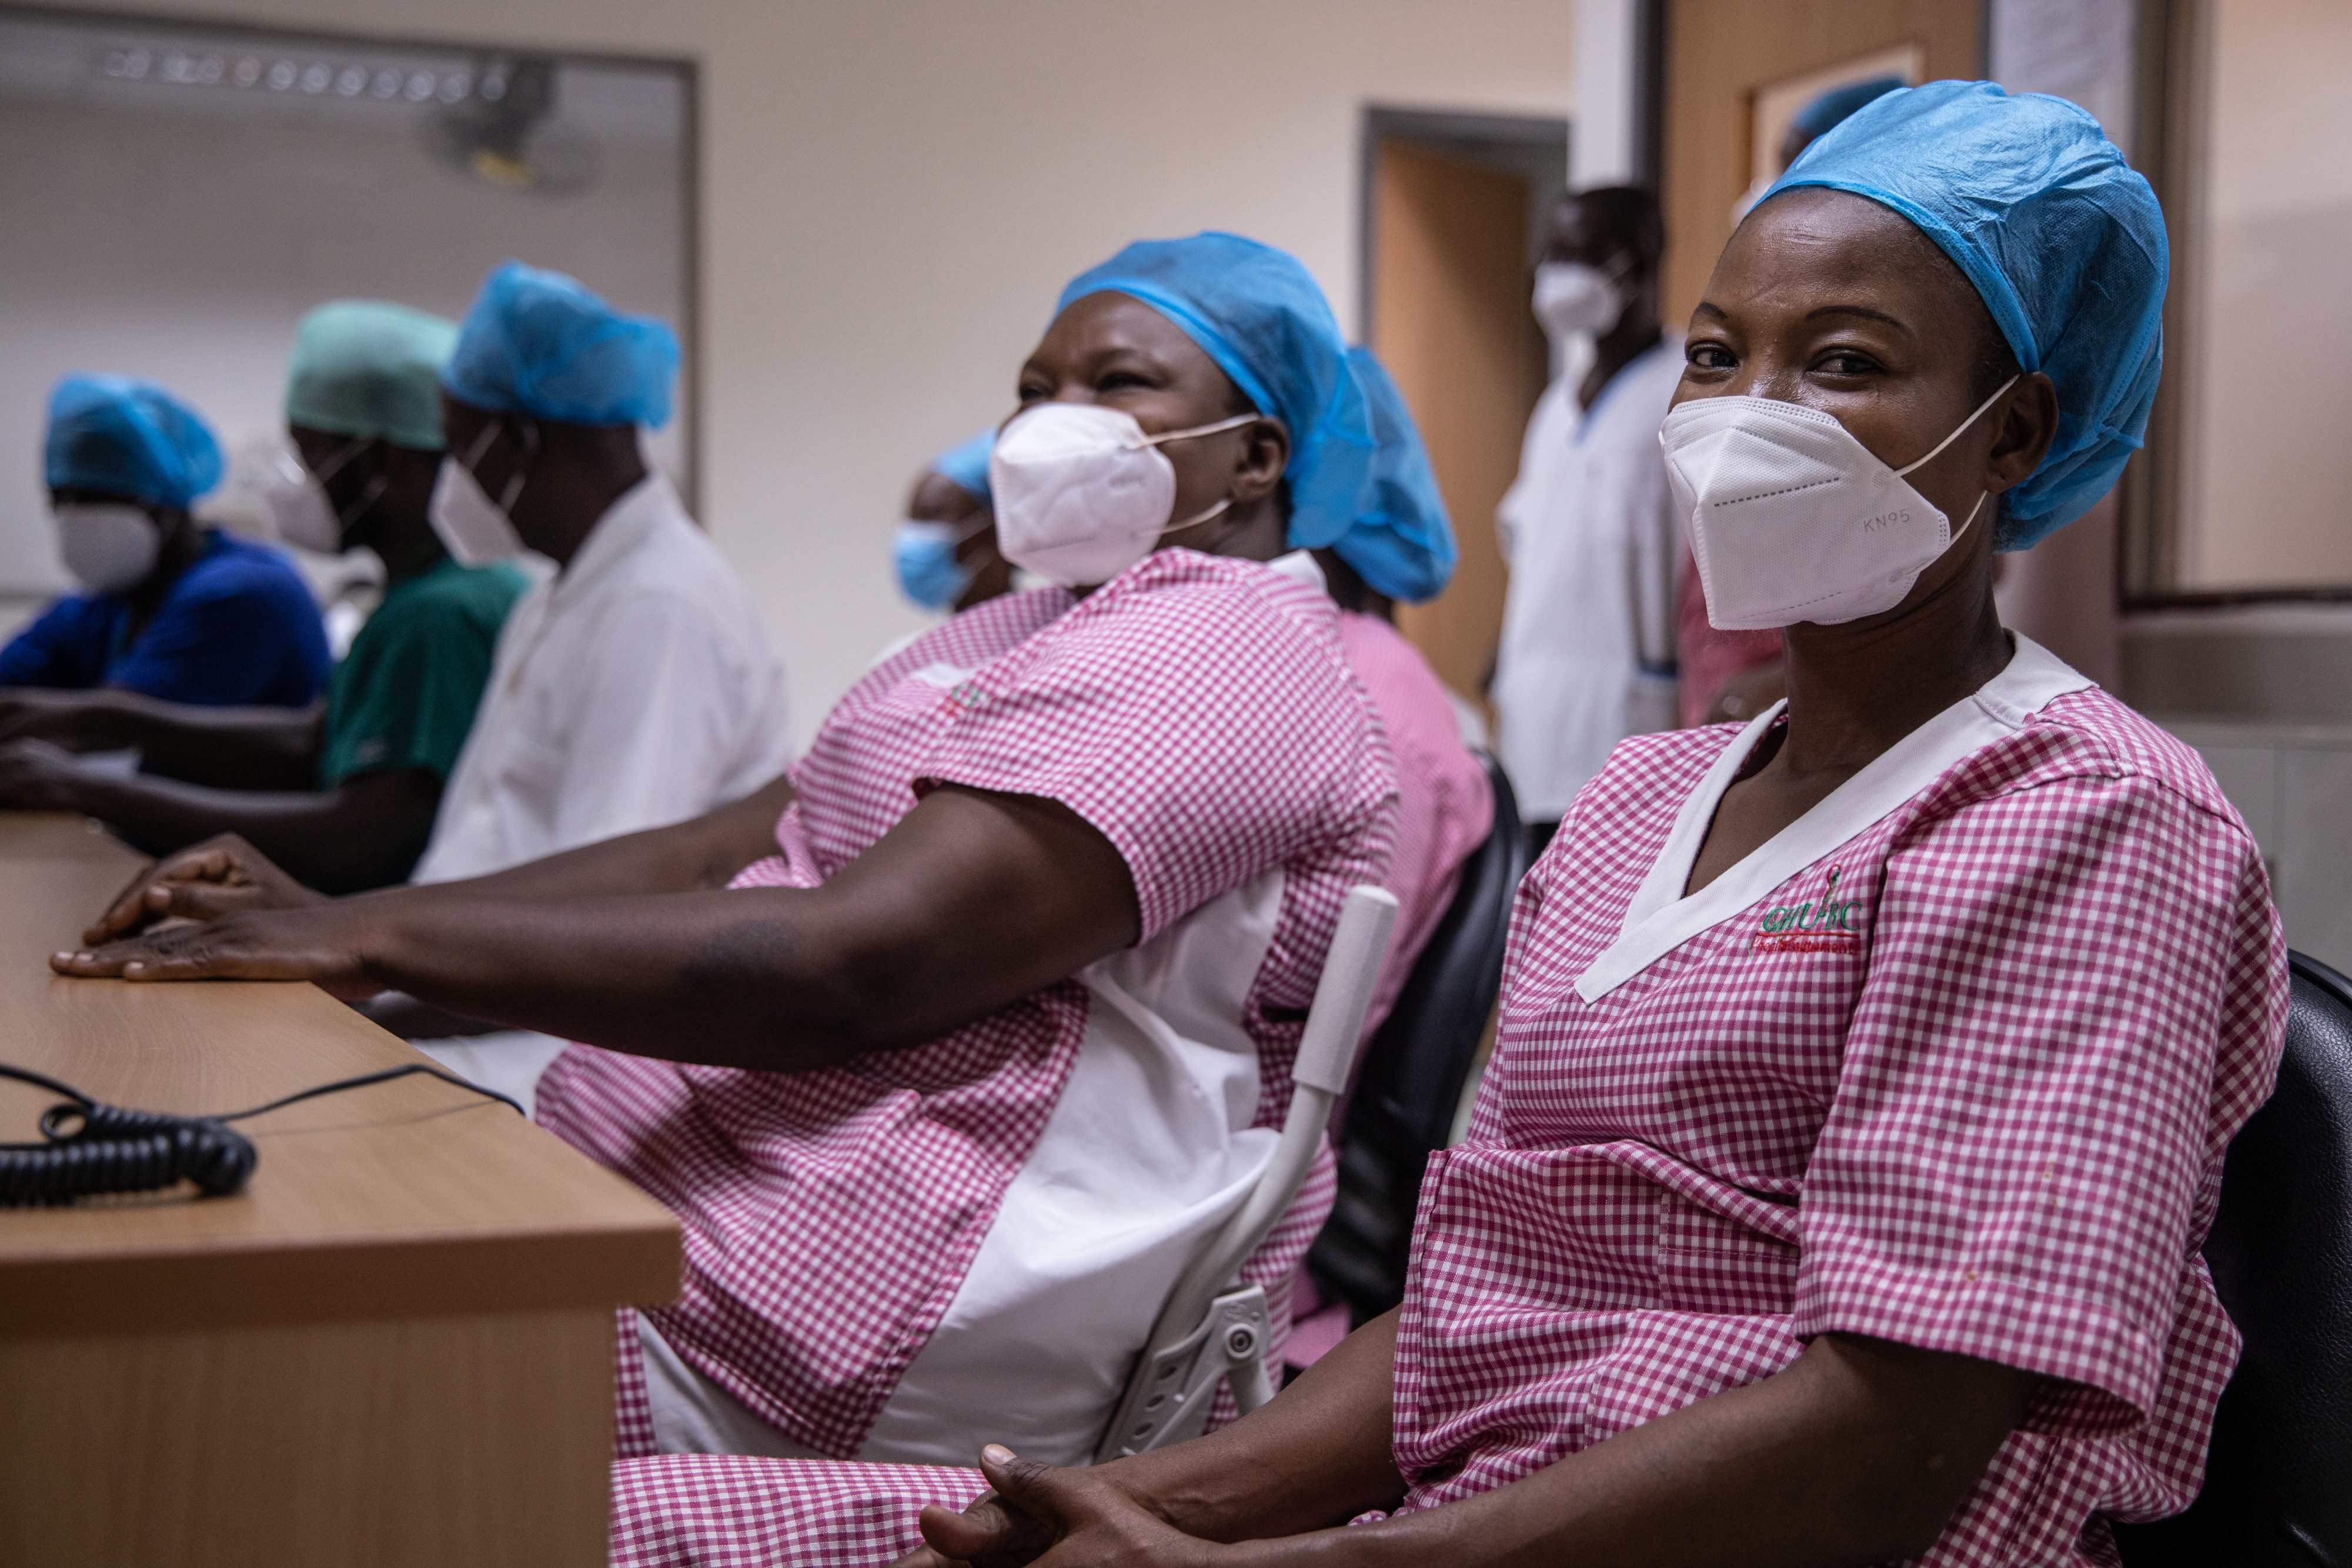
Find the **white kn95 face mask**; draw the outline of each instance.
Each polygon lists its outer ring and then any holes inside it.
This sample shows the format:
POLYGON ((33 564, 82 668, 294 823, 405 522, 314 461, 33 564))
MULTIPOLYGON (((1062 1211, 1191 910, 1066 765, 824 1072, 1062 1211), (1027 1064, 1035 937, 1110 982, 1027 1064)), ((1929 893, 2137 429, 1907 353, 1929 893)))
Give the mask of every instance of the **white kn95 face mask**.
POLYGON ((453 454, 443 458, 429 503, 428 520, 450 555, 462 566, 476 567, 521 556, 527 547, 510 520, 509 510, 523 487, 527 471, 519 467, 496 502, 486 494, 472 470, 503 422, 493 421, 485 426, 462 461, 453 454))
POLYGON ((1783 401, 1744 395, 1694 399, 1669 411, 1659 432, 1673 494, 1686 523, 1712 625, 1720 630, 1770 630, 1801 622, 1834 625, 1890 610, 1902 601, 1921 571, 1964 535, 1985 502, 1983 494, 1958 531, 1904 478, 1946 449, 2017 382, 2014 376, 1923 457, 1895 470, 1874 455, 1833 416, 1783 401))
POLYGON ((1584 263, 1544 262, 1536 268, 1531 302, 1532 312, 1548 335, 1555 339, 1573 334, 1598 334, 1615 325, 1623 309, 1622 291, 1615 274, 1584 263))
POLYGON ((1201 426, 1149 435, 1129 413, 1099 405, 1046 401, 1014 416, 998 437, 989 462, 990 487, 1000 553, 1010 562, 1066 588, 1106 583, 1150 554, 1160 535, 1207 521, 1230 507, 1230 497, 1184 519, 1171 519, 1176 484, 1174 466, 1158 445, 1236 428, 1262 417, 1253 412, 1201 426))
POLYGON ((126 503, 58 503, 52 508, 62 559, 69 573, 90 593, 100 595, 122 592, 141 583, 152 570, 160 554, 161 528, 143 507, 126 503))

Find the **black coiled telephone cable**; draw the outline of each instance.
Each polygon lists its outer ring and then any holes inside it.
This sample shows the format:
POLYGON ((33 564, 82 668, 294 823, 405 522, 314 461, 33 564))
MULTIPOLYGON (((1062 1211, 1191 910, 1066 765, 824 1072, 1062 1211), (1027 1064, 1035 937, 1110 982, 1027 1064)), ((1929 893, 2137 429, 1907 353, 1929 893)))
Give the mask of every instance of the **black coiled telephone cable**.
POLYGON ((525 1114, 515 1100, 432 1066, 413 1063, 320 1085, 247 1110, 212 1116, 185 1116, 108 1105, 59 1081, 0 1062, 0 1074, 68 1097, 43 1113, 37 1124, 44 1143, 0 1145, 0 1207, 61 1205, 84 1196, 151 1192, 192 1180, 205 1196, 226 1196, 240 1191, 257 1164, 257 1152, 250 1140, 226 1124, 247 1119, 299 1102, 414 1074, 427 1075, 499 1101, 525 1114))

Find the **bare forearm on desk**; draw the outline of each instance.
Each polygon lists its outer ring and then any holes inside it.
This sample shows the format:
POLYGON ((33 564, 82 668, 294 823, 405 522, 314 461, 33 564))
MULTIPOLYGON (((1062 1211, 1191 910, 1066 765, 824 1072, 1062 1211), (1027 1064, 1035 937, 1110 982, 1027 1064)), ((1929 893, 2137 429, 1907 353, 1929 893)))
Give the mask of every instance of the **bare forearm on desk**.
POLYGON ((455 898, 539 901, 692 892, 724 888, 748 863, 775 852, 774 824, 794 796, 789 781, 781 777, 749 796, 687 822, 614 837, 479 877, 390 891, 377 896, 432 902, 455 898))
POLYGON ((106 821, 151 852, 168 852, 221 832, 237 832, 300 882, 330 893, 343 893, 396 883, 405 875, 431 825, 441 785, 429 771, 402 770, 360 775, 330 790, 287 792, 220 789, 142 776, 122 779, 87 776, 70 780, 70 806, 106 821))
POLYGON ((67 692, 12 688, 0 692, 0 738, 42 738, 78 751, 139 748, 145 770, 184 781, 226 789, 300 790, 315 783, 321 708, 205 707, 162 702, 135 693, 108 688, 67 692))
POLYGON ((942 788, 821 887, 597 894, 582 887, 647 849, 622 847, 576 862, 572 873, 414 888, 293 909, 256 909, 56 956, 61 973, 142 979, 305 978, 351 998, 393 988, 452 1013, 672 1059, 788 1071, 929 1040, 1055 982, 1136 939, 1139 919, 1132 877, 1109 841, 1067 809, 1042 800, 942 788))

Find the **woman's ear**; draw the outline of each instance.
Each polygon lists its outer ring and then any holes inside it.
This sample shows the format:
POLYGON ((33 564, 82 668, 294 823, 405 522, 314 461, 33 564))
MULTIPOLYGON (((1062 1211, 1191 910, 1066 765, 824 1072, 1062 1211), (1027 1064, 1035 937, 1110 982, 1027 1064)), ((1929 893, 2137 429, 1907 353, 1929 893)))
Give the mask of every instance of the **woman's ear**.
POLYGON ((1995 411, 1995 437, 1988 455, 1985 487, 1997 495, 2021 483, 2036 470, 2053 445, 2058 430, 2058 403, 2053 382, 2042 372, 2021 375, 1995 411))
POLYGON ((1241 443, 1232 494, 1236 503, 1252 503, 1274 493, 1286 468, 1289 453, 1289 439, 1286 426, 1277 418, 1263 417, 1240 430, 1241 443))

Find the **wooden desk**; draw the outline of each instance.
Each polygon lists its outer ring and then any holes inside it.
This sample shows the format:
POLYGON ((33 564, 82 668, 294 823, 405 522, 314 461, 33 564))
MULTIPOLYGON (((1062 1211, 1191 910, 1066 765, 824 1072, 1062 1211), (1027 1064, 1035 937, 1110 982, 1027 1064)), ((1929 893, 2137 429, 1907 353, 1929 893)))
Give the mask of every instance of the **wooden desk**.
MULTIPOLYGON (((659 1206, 499 1104, 421 1076, 349 1092, 240 1124, 261 1156, 245 1193, 211 1200, 179 1193, 93 1200, 56 1209, 0 1209, 0 1563, 158 1565, 592 1564, 605 1561, 613 1307, 671 1300, 680 1277, 677 1226, 659 1206)), ((72 818, 0 812, 0 1060, 49 1074, 109 1103, 181 1113, 238 1110, 316 1083, 423 1058, 308 984, 228 983, 145 986, 54 977, 45 967, 141 863, 131 852, 72 818)), ((0 1081, 0 1142, 28 1142, 51 1094, 0 1081)))

